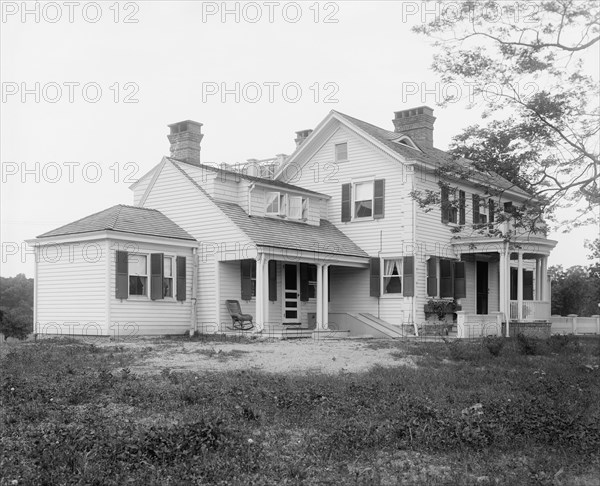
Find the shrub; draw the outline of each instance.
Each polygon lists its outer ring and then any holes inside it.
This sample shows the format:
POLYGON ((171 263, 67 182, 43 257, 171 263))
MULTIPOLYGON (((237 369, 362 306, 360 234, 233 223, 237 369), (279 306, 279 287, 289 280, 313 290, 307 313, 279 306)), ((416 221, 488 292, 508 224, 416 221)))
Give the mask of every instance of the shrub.
POLYGON ((500 355, 501 351, 504 346, 505 342, 504 338, 500 337, 489 336, 484 339, 484 344, 487 349, 492 356, 496 357, 500 355))
POLYGON ((517 340, 518 348, 520 353, 526 355, 535 355, 537 352, 538 344, 536 340, 521 333, 517 334, 517 340))

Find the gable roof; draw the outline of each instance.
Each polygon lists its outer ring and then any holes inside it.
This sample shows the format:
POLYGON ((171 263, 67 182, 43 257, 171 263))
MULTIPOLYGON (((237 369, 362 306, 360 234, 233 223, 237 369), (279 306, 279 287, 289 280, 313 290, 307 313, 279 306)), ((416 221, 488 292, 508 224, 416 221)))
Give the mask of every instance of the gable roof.
POLYGON ((117 205, 93 214, 40 235, 36 238, 45 238, 101 231, 115 231, 134 234, 195 241, 195 239, 179 226, 160 212, 153 209, 123 205, 117 205))
POLYGON ((171 157, 167 157, 170 161, 185 165, 186 169, 190 168, 202 171, 207 170, 214 173, 225 176, 230 175, 232 180, 241 179, 286 190, 312 194, 320 197, 330 199, 329 195, 310 190, 281 181, 252 176, 242 173, 216 167, 204 164, 196 165, 183 160, 176 159, 171 157))
MULTIPOLYGON (((387 130, 332 109, 329 114, 310 135, 309 139, 313 138, 319 130, 332 118, 357 129, 369 139, 389 153, 400 156, 401 160, 408 162, 420 162, 426 166, 434 169, 449 163, 455 163, 465 169, 473 168, 473 161, 463 158, 456 158, 446 152, 436 148, 423 147, 410 138, 409 134, 387 130), (407 137, 419 148, 416 149, 397 141, 403 137, 407 137)), ((492 171, 481 172, 476 170, 472 182, 481 183, 485 185, 492 185, 501 189, 511 191, 522 197, 532 197, 529 193, 492 171)), ((307 145, 306 140, 288 159, 287 163, 292 161, 299 152, 307 145)), ((282 173, 287 164, 283 165, 278 174, 282 173)))
POLYGON ((250 216, 237 204, 215 201, 216 205, 258 246, 264 246, 295 249, 319 253, 331 253, 348 256, 369 257, 366 253, 329 221, 321 219, 319 226, 267 217, 250 216))

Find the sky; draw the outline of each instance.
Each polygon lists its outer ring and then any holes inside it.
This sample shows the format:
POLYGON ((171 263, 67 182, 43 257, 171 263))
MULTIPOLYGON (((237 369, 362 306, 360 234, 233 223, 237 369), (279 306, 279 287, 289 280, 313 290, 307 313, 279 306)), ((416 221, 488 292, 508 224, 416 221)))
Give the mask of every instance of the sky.
MULTIPOLYGON (((314 127, 333 109, 391 130, 393 112, 426 104, 435 108, 435 145, 442 150, 463 127, 482 121, 478 109, 466 110, 469 94, 468 87, 461 87, 457 101, 444 108, 435 105, 448 91, 430 67, 435 50, 428 39, 410 29, 435 14, 423 8, 423 2, 340 1, 336 2, 266 2, 140 1, 136 2, 3 2, 0 29, 0 75, 2 90, 0 122, 0 160, 2 164, 0 223, 2 254, 0 275, 7 277, 22 273, 33 277, 33 256, 25 241, 55 228, 117 204, 134 204, 129 186, 169 154, 168 124, 189 119, 203 123, 202 161, 234 163, 292 153, 296 131, 314 127)), ((598 229, 589 227, 564 233, 554 232, 548 236, 559 242, 550 259, 550 265, 587 265, 583 240, 598 237, 598 229)))

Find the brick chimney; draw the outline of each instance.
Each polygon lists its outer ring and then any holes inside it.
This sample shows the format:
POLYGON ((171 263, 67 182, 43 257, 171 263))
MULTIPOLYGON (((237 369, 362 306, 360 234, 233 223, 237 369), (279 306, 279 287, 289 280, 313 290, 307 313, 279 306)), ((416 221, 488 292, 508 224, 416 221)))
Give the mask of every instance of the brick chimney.
POLYGON ((305 129, 307 130, 303 130, 295 132, 297 136, 295 140, 296 143, 296 147, 299 147, 313 131, 312 129, 305 129))
POLYGON ((433 115, 433 109, 427 106, 422 106, 416 108, 395 112, 395 117, 392 121, 396 132, 405 134, 411 138, 417 145, 424 149, 433 148, 433 135, 434 123, 436 119, 433 115))
POLYGON ((176 159, 185 161, 191 164, 200 166, 200 144, 203 137, 201 130, 202 124, 191 120, 187 120, 169 125, 170 133, 168 136, 171 146, 170 145, 171 157, 176 159))

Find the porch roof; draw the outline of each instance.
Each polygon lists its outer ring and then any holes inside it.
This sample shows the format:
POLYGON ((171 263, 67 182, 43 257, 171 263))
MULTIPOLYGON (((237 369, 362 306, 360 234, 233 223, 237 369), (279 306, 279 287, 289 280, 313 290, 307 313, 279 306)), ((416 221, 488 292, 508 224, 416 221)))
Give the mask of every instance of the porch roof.
POLYGON ((478 236, 455 238, 451 244, 455 252, 460 253, 487 253, 496 252, 500 253, 506 251, 506 244, 508 243, 508 251, 513 252, 520 251, 531 254, 548 255, 556 245, 557 241, 542 237, 532 236, 524 236, 516 237, 508 242, 501 238, 495 237, 488 237, 482 235, 478 236))
POLYGON ((216 205, 258 246, 282 248, 312 252, 367 258, 368 254, 364 251, 329 221, 321 219, 319 226, 273 218, 248 215, 240 206, 230 203, 215 201, 216 205))

